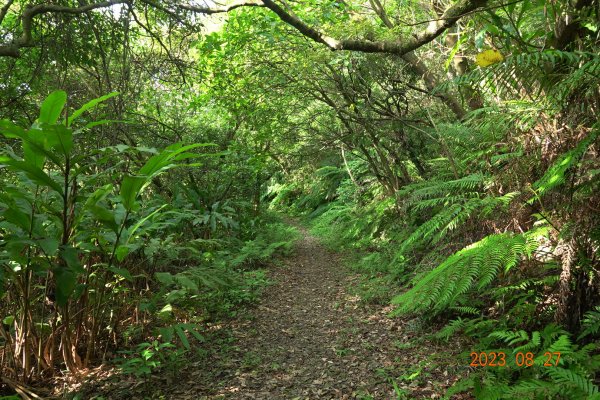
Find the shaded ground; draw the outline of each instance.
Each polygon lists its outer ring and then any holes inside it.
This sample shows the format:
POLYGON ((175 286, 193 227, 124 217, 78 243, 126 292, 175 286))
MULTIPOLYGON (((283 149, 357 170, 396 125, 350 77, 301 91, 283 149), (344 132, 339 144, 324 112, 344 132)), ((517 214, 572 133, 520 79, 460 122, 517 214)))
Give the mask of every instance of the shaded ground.
MULTIPOLYGON (((206 393, 200 398, 211 399, 398 399, 391 380, 395 380, 400 392, 404 391, 410 398, 420 397, 435 398, 450 381, 444 364, 456 364, 432 347, 428 350, 408 341, 417 339, 406 326, 406 321, 387 318, 388 309, 361 306, 357 296, 350 295, 347 290, 358 282, 358 277, 352 274, 342 264, 341 256, 326 249, 301 227, 302 238, 296 246, 295 254, 286 260, 283 266, 272 269, 271 278, 275 283, 267 289, 252 318, 234 328, 237 348, 223 367, 230 372, 205 388, 197 388, 197 394, 206 393), (412 346, 420 347, 418 353, 412 346)), ((192 394, 188 389, 180 393, 192 394)))
POLYGON ((387 318, 388 308, 362 305, 357 296, 351 295, 352 287, 358 284, 360 278, 342 265, 342 256, 326 249, 301 227, 302 236, 293 255, 285 260, 283 265, 273 267, 270 274, 273 284, 266 289, 259 305, 244 318, 214 328, 210 341, 205 344, 206 352, 168 377, 154 377, 148 382, 129 383, 122 381, 116 387, 99 389, 104 398, 225 399, 399 399, 440 398, 447 387, 454 382, 453 371, 464 370, 465 361, 449 355, 448 346, 435 345, 425 340, 413 321, 387 318))

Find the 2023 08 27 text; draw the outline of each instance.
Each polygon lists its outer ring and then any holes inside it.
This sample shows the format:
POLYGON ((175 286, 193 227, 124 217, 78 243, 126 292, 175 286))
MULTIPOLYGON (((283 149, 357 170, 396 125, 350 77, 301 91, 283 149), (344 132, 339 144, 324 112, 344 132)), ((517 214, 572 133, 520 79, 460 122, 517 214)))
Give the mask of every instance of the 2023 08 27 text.
MULTIPOLYGON (((559 352, 545 352, 542 357, 535 357, 534 353, 530 352, 516 352, 514 356, 515 358, 515 365, 518 367, 530 367, 537 364, 546 367, 555 367, 559 365, 561 353, 559 352)), ((504 367, 508 366, 505 352, 470 352, 471 361, 469 366, 476 367, 504 367)))

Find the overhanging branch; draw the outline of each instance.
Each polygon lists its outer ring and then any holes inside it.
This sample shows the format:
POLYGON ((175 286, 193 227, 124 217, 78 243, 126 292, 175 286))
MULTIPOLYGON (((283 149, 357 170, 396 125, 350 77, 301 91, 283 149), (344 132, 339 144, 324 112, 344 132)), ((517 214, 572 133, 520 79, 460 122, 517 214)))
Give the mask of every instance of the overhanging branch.
MULTIPOLYGON (((109 0, 101 2, 85 5, 78 7, 70 7, 51 4, 40 4, 31 6, 27 6, 21 17, 21 25, 22 33, 20 37, 7 44, 0 44, 0 57, 19 57, 21 48, 33 47, 34 43, 32 35, 32 27, 34 18, 39 15, 49 13, 82 14, 96 9, 105 8, 118 4, 123 4, 127 3, 131 4, 131 0, 109 0)), ((224 6, 207 7, 203 7, 186 4, 182 4, 174 2, 166 3, 175 10, 167 8, 152 0, 141 0, 141 1, 174 17, 180 19, 176 11, 189 11, 201 14, 207 14, 226 13, 241 7, 264 7, 265 5, 258 0, 240 0, 224 6)), ((8 4, 0 10, 0 16, 4 17, 13 0, 9 0, 8 4)))
POLYGON ((196 6, 188 4, 181 4, 176 3, 172 5, 177 8, 194 12, 207 15, 221 13, 226 13, 238 8, 245 7, 266 7, 260 0, 243 0, 241 1, 237 1, 225 6, 209 7, 204 7, 196 6))
POLYGON ((31 47, 35 46, 32 36, 32 28, 33 20, 36 16, 47 13, 82 14, 97 9, 109 7, 116 4, 122 4, 126 2, 125 0, 110 0, 102 2, 90 4, 78 7, 69 7, 52 4, 40 4, 32 6, 27 6, 21 17, 21 22, 22 32, 21 36, 8 45, 0 45, 0 57, 20 57, 20 48, 31 47))
POLYGON ((291 12, 289 12, 272 0, 262 0, 266 7, 272 11, 283 21, 294 27, 305 36, 317 42, 325 45, 332 50, 345 50, 372 53, 387 53, 401 55, 408 53, 432 41, 447 29, 453 25, 462 17, 470 13, 486 4, 488 0, 463 0, 459 1, 451 7, 437 20, 431 23, 428 28, 416 35, 412 38, 405 41, 401 40, 391 41, 381 41, 338 39, 328 36, 307 24, 291 12))
MULTIPOLYGON (((404 55, 432 41, 464 16, 471 13, 486 4, 489 0, 460 0, 452 6, 437 20, 431 22, 427 29, 406 40, 382 41, 338 39, 329 36, 304 22, 291 11, 285 9, 273 0, 239 0, 225 6, 203 7, 175 2, 167 2, 169 9, 160 6, 152 0, 140 0, 145 3, 167 12, 172 16, 178 14, 170 9, 188 11, 201 14, 227 13, 238 8, 247 7, 266 7, 274 13, 284 22, 295 28, 303 35, 318 43, 324 44, 331 50, 345 50, 372 53, 386 53, 404 55)), ((19 57, 21 48, 33 47, 32 28, 33 20, 36 16, 47 13, 82 14, 96 9, 109 7, 116 4, 131 3, 131 0, 107 0, 107 1, 76 7, 69 7, 51 4, 40 4, 27 7, 21 17, 22 35, 10 44, 0 45, 0 57, 19 57)))
POLYGON ((5 17, 8 11, 12 4, 13 4, 14 0, 8 0, 6 4, 0 9, 0 24, 1 24, 5 17))

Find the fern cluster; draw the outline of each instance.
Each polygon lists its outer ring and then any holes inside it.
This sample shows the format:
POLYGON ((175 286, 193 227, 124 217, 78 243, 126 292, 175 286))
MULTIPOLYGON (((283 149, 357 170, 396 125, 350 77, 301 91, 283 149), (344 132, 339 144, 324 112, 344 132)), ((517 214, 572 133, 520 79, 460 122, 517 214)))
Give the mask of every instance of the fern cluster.
POLYGON ((596 337, 600 336, 600 306, 596 306, 595 309, 590 311, 585 314, 582 325, 582 331, 579 338, 592 337, 596 337))
MULTIPOLYGON (((447 398, 459 392, 469 391, 479 399, 587 399, 591 400, 600 398, 599 389, 594 381, 595 375, 600 369, 600 357, 597 353, 598 346, 594 344, 582 346, 573 343, 572 336, 557 325, 549 324, 542 330, 529 333, 523 330, 494 330, 479 342, 480 351, 504 352, 506 356, 506 366, 501 368, 483 368, 455 384, 446 394, 447 398), (534 354, 533 365, 529 367, 519 366, 517 354, 529 353, 534 354)), ((463 321, 453 325, 466 325, 463 321)))
POLYGON ((477 242, 452 255, 436 268, 423 276, 419 276, 413 288, 393 299, 393 303, 399 306, 397 310, 399 313, 431 311, 438 312, 456 303, 462 295, 474 288, 481 289, 485 287, 502 271, 506 272, 516 265, 520 259, 531 254, 537 245, 534 235, 497 234, 488 236, 477 242))
POLYGON ((508 97, 517 93, 527 92, 530 100, 535 101, 542 99, 555 108, 564 106, 571 93, 583 89, 591 95, 600 82, 599 76, 600 68, 600 57, 596 54, 585 52, 571 52, 548 49, 529 53, 519 53, 513 56, 508 56, 503 62, 484 69, 476 69, 444 85, 440 85, 439 90, 447 89, 449 85, 462 85, 477 86, 488 93, 508 97))
MULTIPOLYGON (((593 105, 600 79, 600 57, 592 53, 546 50, 505 56, 504 62, 473 70, 446 85, 472 86, 485 96, 497 99, 469 113, 462 121, 439 121, 430 117, 419 128, 413 120, 402 124, 403 134, 427 137, 418 156, 423 167, 418 172, 400 150, 389 173, 398 175, 399 188, 390 191, 381 180, 376 150, 362 156, 358 151, 336 167, 324 167, 314 173, 294 204, 306 212, 313 222, 313 231, 334 248, 357 249, 364 253, 354 264, 378 290, 364 290, 363 299, 388 299, 387 291, 403 292, 392 299, 396 315, 409 314, 425 321, 448 322, 434 336, 441 341, 459 333, 473 340, 479 351, 501 350, 513 356, 516 351, 536 353, 536 363, 545 351, 563 352, 564 359, 557 367, 523 369, 511 364, 505 371, 485 369, 474 371, 450 392, 469 391, 478 398, 573 399, 597 397, 595 375, 599 369, 594 348, 582 345, 597 338, 600 327, 599 309, 587 312, 581 330, 569 326, 569 332, 550 324, 560 312, 565 285, 561 285, 562 254, 556 243, 576 237, 582 244, 574 256, 571 277, 580 272, 594 282, 600 230, 597 217, 586 211, 581 219, 574 212, 584 203, 595 211, 600 178, 597 159, 598 124, 570 118, 579 101, 584 106, 593 105), (572 143, 586 131, 588 135, 555 159, 544 172, 548 156, 572 143), (572 135, 553 136, 554 124, 572 135), (407 287, 393 289, 400 283, 407 287)), ((391 140, 384 132, 377 132, 384 140, 391 140)))
POLYGON ((465 196, 453 196, 438 198, 427 199, 415 203, 413 207, 416 210, 435 208, 440 209, 437 213, 427 221, 416 228, 408 238, 403 241, 398 250, 400 254, 406 253, 408 249, 418 244, 425 243, 435 244, 443 238, 445 238, 449 232, 461 227, 464 223, 476 214, 483 216, 489 215, 491 212, 500 207, 506 206, 518 193, 510 193, 502 196, 486 196, 482 198, 476 196, 469 198, 465 196))

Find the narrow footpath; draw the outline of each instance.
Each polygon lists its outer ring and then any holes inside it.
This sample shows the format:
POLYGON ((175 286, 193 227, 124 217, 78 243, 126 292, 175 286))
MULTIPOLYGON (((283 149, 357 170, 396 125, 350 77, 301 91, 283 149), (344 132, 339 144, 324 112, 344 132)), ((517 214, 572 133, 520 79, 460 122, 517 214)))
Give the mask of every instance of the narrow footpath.
MULTIPOLYGON (((211 326, 206 333, 206 342, 195 349, 195 356, 178 366, 171 373, 155 374, 147 381, 110 380, 105 384, 99 383, 82 398, 109 400, 153 399, 202 400, 234 399, 239 400, 374 400, 439 399, 456 380, 456 372, 464 373, 467 369, 467 358, 462 359, 456 353, 464 346, 432 341, 419 329, 417 319, 388 318, 392 307, 373 304, 363 304, 353 289, 360 285, 361 277, 345 266, 342 254, 328 250, 303 228, 298 226, 302 236, 291 255, 274 263, 269 270, 269 279, 273 282, 264 291, 258 305, 240 314, 238 318, 211 326)), ((467 394, 451 399, 472 399, 467 394)))
POLYGON ((440 398, 442 390, 453 382, 443 364, 449 364, 441 352, 449 348, 427 343, 427 349, 420 348, 418 333, 406 329, 406 321, 388 318, 390 307, 365 307, 358 297, 349 294, 349 288, 358 284, 359 277, 342 264, 342 255, 328 250, 303 228, 299 228, 303 237, 296 245, 294 254, 285 260, 283 266, 273 267, 269 276, 275 283, 266 289, 260 304, 254 311, 252 317, 234 328, 235 352, 222 365, 217 361, 211 366, 220 372, 207 386, 196 388, 200 399, 364 399, 440 398))

